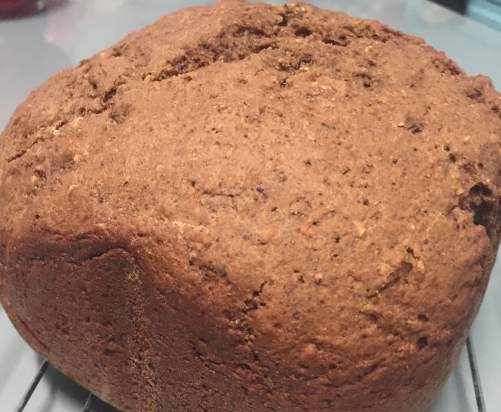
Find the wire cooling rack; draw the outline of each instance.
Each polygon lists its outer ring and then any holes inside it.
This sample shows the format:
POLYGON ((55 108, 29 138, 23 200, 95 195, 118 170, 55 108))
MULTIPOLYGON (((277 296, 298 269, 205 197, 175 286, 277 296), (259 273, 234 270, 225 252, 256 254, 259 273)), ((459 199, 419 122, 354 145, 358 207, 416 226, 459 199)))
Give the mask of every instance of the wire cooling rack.
MULTIPOLYGON (((51 367, 48 361, 44 360, 41 364, 39 369, 32 381, 29 385, 24 394, 21 398, 19 405, 15 408, 14 412, 24 412, 34 393, 37 387, 50 367, 51 367)), ((80 410, 83 412, 104 412, 103 409, 102 402, 97 399, 90 393, 88 393, 83 408, 80 410)), ((107 406, 107 411, 117 411, 111 407, 107 406)))
MULTIPOLYGON (((477 362, 472 340, 469 337, 466 344, 466 349, 469 367, 471 374, 473 387, 475 395, 476 406, 478 412, 487 412, 482 390, 480 376, 479 377, 477 362)), ((20 403, 14 411, 15 412, 24 412, 37 387, 49 368, 51 367, 47 361, 43 361, 40 366, 39 370, 33 378, 31 383, 27 383, 27 388, 25 393, 21 397, 20 403)), ((84 404, 80 412, 102 412, 102 403, 90 393, 88 393, 84 404)), ((107 408, 109 412, 112 408, 107 408)))

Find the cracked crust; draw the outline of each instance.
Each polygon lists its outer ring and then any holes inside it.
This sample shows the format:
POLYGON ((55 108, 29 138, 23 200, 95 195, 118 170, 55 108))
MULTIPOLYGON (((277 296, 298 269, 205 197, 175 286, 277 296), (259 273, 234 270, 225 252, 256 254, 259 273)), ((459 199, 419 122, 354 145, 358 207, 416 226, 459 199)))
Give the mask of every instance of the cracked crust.
POLYGON ((487 284, 500 238, 501 100, 486 77, 468 78, 450 59, 416 39, 379 24, 299 4, 277 7, 224 1, 213 7, 188 9, 169 15, 81 64, 50 79, 17 110, 0 140, 0 297, 12 320, 28 341, 53 364, 110 403, 126 411, 280 411, 422 412, 429 405, 454 363, 487 284))

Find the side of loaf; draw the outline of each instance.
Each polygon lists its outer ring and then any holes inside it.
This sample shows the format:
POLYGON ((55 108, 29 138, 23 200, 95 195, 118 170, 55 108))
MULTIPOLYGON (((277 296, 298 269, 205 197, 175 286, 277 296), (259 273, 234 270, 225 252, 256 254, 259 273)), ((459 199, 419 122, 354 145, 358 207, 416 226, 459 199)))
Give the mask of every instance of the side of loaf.
POLYGON ((447 57, 419 40, 382 25, 301 4, 275 6, 224 0, 213 6, 185 9, 167 16, 75 67, 54 75, 21 105, 0 137, 0 299, 11 320, 30 345, 56 367, 112 405, 126 412, 424 412, 430 405, 456 361, 485 291, 501 237, 501 98, 485 76, 469 77, 447 57))

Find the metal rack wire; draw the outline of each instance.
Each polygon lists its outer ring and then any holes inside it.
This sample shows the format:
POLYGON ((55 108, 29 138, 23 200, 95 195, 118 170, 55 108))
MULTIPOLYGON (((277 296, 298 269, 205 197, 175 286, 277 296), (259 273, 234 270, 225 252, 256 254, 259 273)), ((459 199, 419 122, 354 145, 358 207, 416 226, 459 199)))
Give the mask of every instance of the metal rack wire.
MULTIPOLYGON (((487 412, 484 398, 482 390, 480 376, 478 372, 478 365, 472 341, 469 337, 467 340, 466 347, 468 357, 469 367, 470 368, 475 395, 477 410, 479 412, 487 412)), ((26 391, 21 400, 18 407, 13 412, 23 412, 40 382, 45 374, 50 365, 47 361, 43 361, 39 369, 32 382, 26 391)), ((92 412, 93 408, 94 396, 89 392, 83 407, 82 412, 92 412)))
MULTIPOLYGON (((20 403, 13 412, 23 412, 28 404, 36 389, 38 385, 49 368, 50 364, 45 360, 41 364, 39 369, 25 393, 22 397, 20 403)), ((90 392, 86 399, 86 401, 83 407, 82 412, 91 412, 94 397, 90 392)))
POLYGON ((469 363, 470 368, 472 376, 472 380, 474 388, 476 401, 478 412, 486 412, 485 402, 482 389, 481 384, 480 376, 478 372, 478 364, 472 342, 471 338, 468 337, 466 345, 469 363))

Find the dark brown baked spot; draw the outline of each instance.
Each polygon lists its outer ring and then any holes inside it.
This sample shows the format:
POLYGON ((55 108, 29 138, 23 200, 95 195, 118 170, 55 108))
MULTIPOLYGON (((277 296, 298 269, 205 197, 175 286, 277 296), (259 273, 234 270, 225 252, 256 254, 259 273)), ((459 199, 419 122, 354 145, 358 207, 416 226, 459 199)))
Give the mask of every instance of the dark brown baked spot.
POLYGON ((482 183, 478 183, 470 189, 468 193, 460 198, 459 205, 461 209, 469 211, 473 214, 474 224, 483 226, 490 237, 494 239, 498 236, 501 225, 500 222, 501 218, 500 205, 499 206, 500 200, 493 193, 489 187, 482 183))
POLYGON ((220 33, 213 43, 202 43, 197 47, 187 51, 184 55, 180 56, 168 63, 166 68, 155 74, 148 73, 143 75, 143 79, 150 79, 156 81, 160 81, 201 69, 219 61, 228 63, 237 60, 241 60, 252 54, 257 54, 266 49, 275 47, 270 38, 264 31, 258 28, 249 26, 237 26, 229 26, 224 32, 220 33))
POLYGON ((309 28, 305 27, 301 27, 297 29, 296 28, 295 34, 296 36, 301 37, 307 37, 312 35, 313 34, 311 30, 309 28))
POLYGON ((426 348, 428 345, 428 337, 424 336, 422 337, 420 337, 417 341, 417 346, 419 350, 426 348))
POLYGON ((343 34, 340 35, 336 37, 332 36, 328 36, 322 39, 323 42, 331 45, 344 47, 348 46, 349 42, 349 40, 347 36, 343 34))
POLYGON ((484 102, 484 100, 483 93, 481 89, 474 87, 470 87, 472 88, 467 89, 466 94, 467 97, 474 101, 479 102, 484 102))
POLYGON ((425 314, 421 313, 419 314, 418 315, 418 320, 422 321, 423 322, 427 322, 429 321, 429 317, 425 314))

